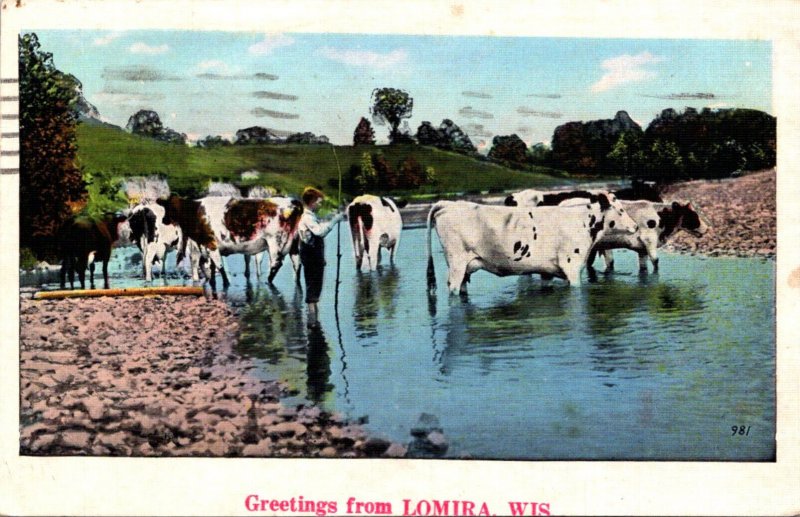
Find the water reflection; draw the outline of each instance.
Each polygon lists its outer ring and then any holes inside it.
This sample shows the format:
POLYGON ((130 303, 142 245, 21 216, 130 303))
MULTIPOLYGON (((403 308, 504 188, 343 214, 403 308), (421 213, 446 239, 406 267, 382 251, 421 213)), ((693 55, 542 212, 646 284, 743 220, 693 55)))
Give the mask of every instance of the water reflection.
POLYGON ((241 332, 237 351, 243 355, 266 360, 274 364, 284 357, 304 353, 305 347, 303 313, 304 307, 301 290, 295 290, 288 303, 282 293, 274 288, 266 287, 257 289, 248 296, 249 303, 241 309, 241 332))
POLYGON ((321 402, 327 393, 331 392, 334 386, 330 383, 331 365, 328 342, 323 331, 320 327, 308 329, 306 355, 307 389, 307 395, 308 399, 315 403, 321 402))
POLYGON ((396 296, 399 280, 399 270, 393 266, 384 267, 379 266, 376 272, 372 273, 366 272, 357 272, 354 285, 355 297, 353 307, 354 323, 357 337, 361 338, 378 336, 377 324, 379 320, 394 320, 397 304, 396 296))
POLYGON ((626 341, 630 339, 630 333, 642 339, 648 338, 643 331, 650 326, 660 326, 673 323, 678 317, 684 326, 693 326, 704 309, 704 301, 697 286, 679 285, 660 282, 652 276, 640 276, 638 282, 602 281, 587 287, 585 299, 586 318, 589 332, 599 342, 613 340, 619 336, 625 336, 626 341))
POLYGON ((447 320, 441 325, 446 329, 445 346, 434 356, 441 364, 441 373, 449 373, 454 358, 468 356, 479 356, 485 368, 491 369, 494 361, 513 356, 518 359, 524 356, 530 358, 536 353, 536 341, 543 338, 554 338, 569 333, 582 318, 580 305, 575 303, 575 293, 567 286, 544 286, 536 279, 521 277, 517 283, 513 298, 509 299, 508 293, 503 293, 498 297, 503 301, 486 306, 478 305, 482 301, 473 296, 474 302, 467 299, 450 297, 447 320))

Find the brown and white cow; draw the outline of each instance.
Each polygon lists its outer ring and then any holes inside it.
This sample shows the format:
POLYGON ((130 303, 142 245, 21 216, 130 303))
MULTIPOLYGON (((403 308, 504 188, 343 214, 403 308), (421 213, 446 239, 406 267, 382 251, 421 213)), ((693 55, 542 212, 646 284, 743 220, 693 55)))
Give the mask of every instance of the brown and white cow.
POLYGON ((580 275, 592 246, 607 232, 633 234, 637 229, 636 224, 615 201, 611 201, 606 193, 592 197, 590 202, 574 207, 514 207, 483 205, 462 201, 438 201, 431 209, 428 216, 428 283, 430 291, 435 288, 435 277, 431 246, 431 230, 435 226, 443 248, 449 269, 448 286, 451 294, 466 293, 466 285, 472 272, 482 269, 499 276, 537 273, 546 278, 558 277, 567 280, 572 285, 580 285, 580 275))
POLYGON ((90 288, 95 289, 94 276, 95 262, 101 261, 105 289, 110 287, 108 276, 108 266, 113 246, 129 245, 131 232, 127 215, 116 213, 104 215, 102 219, 97 220, 86 217, 73 217, 66 221, 60 229, 57 236, 59 256, 62 262, 60 273, 60 287, 64 290, 66 277, 69 274, 70 288, 74 288, 74 275, 77 270, 81 289, 85 289, 85 272, 88 265, 90 273, 90 288))
POLYGON ((394 257, 399 244, 402 227, 402 219, 398 208, 394 201, 388 198, 371 195, 363 195, 355 198, 348 206, 346 211, 351 231, 353 249, 357 271, 361 270, 363 259, 366 254, 368 270, 375 271, 380 261, 380 248, 386 248, 390 253, 390 262, 394 264, 394 257))
POLYGON ((184 256, 187 239, 192 239, 199 247, 202 253, 208 257, 211 268, 210 283, 215 286, 215 269, 219 269, 223 279, 223 286, 227 288, 230 284, 221 257, 234 254, 254 255, 270 250, 270 280, 279 268, 285 255, 289 252, 303 209, 298 201, 288 200, 283 207, 273 201, 260 199, 240 199, 221 197, 208 197, 197 200, 187 200, 172 194, 168 200, 159 200, 158 204, 165 207, 164 224, 176 224, 181 228, 183 236, 179 260, 184 256))

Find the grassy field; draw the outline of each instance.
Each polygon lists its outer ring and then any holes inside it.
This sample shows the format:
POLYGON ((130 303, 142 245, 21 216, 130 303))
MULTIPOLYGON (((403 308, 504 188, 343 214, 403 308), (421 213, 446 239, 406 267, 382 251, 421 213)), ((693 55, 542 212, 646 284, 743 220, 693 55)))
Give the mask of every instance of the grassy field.
MULTIPOLYGON (((296 195, 307 185, 317 186, 334 197, 338 170, 332 147, 325 145, 266 145, 234 146, 206 149, 164 143, 130 134, 111 127, 83 124, 78 127, 78 160, 87 172, 111 174, 117 177, 160 175, 167 177, 172 191, 189 195, 198 193, 211 181, 223 181, 241 185, 262 185, 274 187, 281 193, 296 195), (254 169, 261 173, 259 180, 242 182, 240 173, 254 169)), ((522 172, 454 153, 416 145, 337 147, 336 153, 342 172, 345 176, 351 165, 360 163, 362 153, 381 151, 394 167, 411 154, 423 167, 434 166, 437 182, 411 191, 393 191, 392 194, 412 198, 432 195, 482 191, 502 191, 511 189, 549 187, 570 182, 563 172, 542 168, 532 172, 522 172)))

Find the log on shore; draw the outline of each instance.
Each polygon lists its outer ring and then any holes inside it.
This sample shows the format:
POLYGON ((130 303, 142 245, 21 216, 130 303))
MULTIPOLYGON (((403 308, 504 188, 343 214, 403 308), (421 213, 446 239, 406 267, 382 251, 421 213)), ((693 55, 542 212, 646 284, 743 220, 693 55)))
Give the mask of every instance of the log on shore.
POLYGON ((36 300, 72 298, 112 297, 129 296, 147 296, 164 295, 177 296, 181 295, 194 296, 200 296, 204 295, 204 291, 202 287, 198 286, 164 286, 160 287, 148 287, 86 290, 87 289, 46 291, 40 291, 34 294, 33 298, 36 300))

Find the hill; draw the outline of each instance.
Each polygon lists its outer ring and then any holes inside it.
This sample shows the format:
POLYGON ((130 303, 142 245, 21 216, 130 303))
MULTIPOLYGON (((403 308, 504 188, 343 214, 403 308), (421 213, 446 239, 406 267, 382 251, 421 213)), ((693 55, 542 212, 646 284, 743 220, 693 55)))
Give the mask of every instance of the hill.
POLYGON ((392 194, 412 196, 483 191, 499 191, 521 188, 545 188, 570 182, 561 171, 541 167, 529 172, 522 172, 452 152, 412 144, 388 146, 335 146, 335 155, 332 146, 295 144, 229 146, 209 148, 190 147, 166 143, 128 133, 108 126, 80 124, 77 131, 78 161, 89 175, 110 174, 117 177, 160 175, 167 177, 172 191, 187 195, 195 195, 204 189, 208 181, 226 181, 242 186, 261 185, 274 187, 281 193, 298 194, 306 185, 313 185, 333 195, 338 175, 336 156, 343 176, 353 164, 359 164, 363 152, 382 152, 389 163, 395 166, 411 154, 424 167, 434 167, 437 182, 411 191, 397 191, 392 194), (260 171, 258 179, 242 180, 241 172, 260 171))

